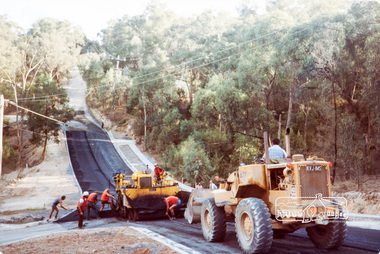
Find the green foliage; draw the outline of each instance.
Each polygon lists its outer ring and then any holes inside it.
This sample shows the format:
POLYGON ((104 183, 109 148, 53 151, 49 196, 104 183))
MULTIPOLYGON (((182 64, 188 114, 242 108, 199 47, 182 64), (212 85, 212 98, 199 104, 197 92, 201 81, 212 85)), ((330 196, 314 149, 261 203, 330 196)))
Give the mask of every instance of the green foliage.
POLYGON ((87 70, 86 68, 83 73, 83 78, 89 82, 87 83, 89 87, 94 86, 99 86, 104 76, 104 71, 102 66, 99 62, 95 61, 92 61, 89 66, 87 70))
POLYGON ((121 120, 117 123, 118 125, 119 126, 120 126, 126 123, 127 119, 125 118, 121 120))
POLYGON ((290 144, 292 152, 292 154, 305 154, 306 152, 306 144, 304 139, 300 132, 300 131, 295 132, 293 129, 291 129, 290 134, 290 140, 291 140, 290 144))
MULTIPOLYGON (((349 153, 342 151, 350 142, 361 142, 355 151, 357 164, 349 166, 356 170, 364 160, 370 161, 364 171, 375 174, 380 143, 379 76, 380 63, 379 26, 379 3, 374 1, 352 3, 348 1, 272 1, 266 4, 266 13, 260 15, 254 1, 243 1, 240 6, 240 16, 236 20, 210 10, 192 18, 178 18, 164 6, 155 2, 149 5, 143 15, 123 18, 112 22, 104 29, 102 46, 112 55, 127 56, 126 62, 121 63, 120 81, 118 94, 126 100, 125 106, 128 113, 136 117, 136 135, 144 136, 146 148, 158 150, 163 156, 167 166, 180 177, 194 181, 196 169, 200 179, 209 179, 214 173, 224 177, 241 162, 251 163, 254 157, 263 155, 263 131, 268 131, 271 137, 277 136, 280 116, 281 120, 281 138, 283 146, 285 127, 289 121, 292 153, 318 156, 330 160, 337 160, 340 172, 347 166, 343 161, 349 161, 349 153), (335 139, 335 123, 339 130, 335 139), (339 151, 335 159, 335 145, 339 151)), ((113 63, 99 55, 97 59, 92 52, 86 63, 82 69, 87 82, 95 87, 96 99, 106 107, 110 107, 110 84, 114 76, 113 63)))
MULTIPOLYGON (((66 122, 72 120, 75 114, 73 109, 66 106, 68 101, 66 92, 64 88, 59 88, 55 82, 49 76, 43 75, 36 80, 36 84, 30 92, 37 97, 44 97, 50 99, 33 101, 28 102, 28 107, 32 110, 38 113, 58 120, 62 122, 66 122)), ((59 142, 58 136, 60 127, 59 123, 42 117, 35 114, 29 113, 28 118, 28 127, 33 133, 33 134, 30 140, 32 144, 41 145, 46 146, 46 140, 52 138, 55 142, 59 142)))
MULTIPOLYGON (((50 18, 38 19, 31 27, 26 34, 14 23, 7 21, 5 17, 0 16, 0 80, 1 88, 0 93, 3 93, 7 99, 16 99, 20 106, 28 108, 53 117, 57 116, 60 120, 71 119, 73 114, 71 110, 64 107, 66 102, 64 97, 59 94, 64 94, 64 90, 57 89, 66 81, 71 69, 77 62, 77 58, 81 50, 81 45, 84 41, 84 35, 78 28, 67 21, 61 21, 50 18), (41 105, 41 100, 38 99, 30 102, 34 94, 34 97, 43 96, 49 101, 48 107, 41 105), (40 76, 49 77, 54 84, 54 86, 47 82, 41 82, 40 76)), ((48 124, 44 124, 33 115, 29 115, 28 122, 28 127, 32 129, 33 134, 32 143, 41 144, 41 135, 45 137, 45 141, 53 136, 55 140, 58 134, 58 125, 52 123, 48 124)), ((17 124, 18 130, 17 141, 19 148, 19 160, 23 157, 23 125, 17 124)), ((21 109, 17 111, 18 122, 23 121, 25 111, 21 109)), ((8 107, 7 110, 14 110, 14 108, 8 107)))
POLYGON ((198 142, 191 138, 183 142, 176 148, 172 147, 169 151, 165 157, 169 159, 167 163, 168 168, 169 168, 179 176, 183 177, 189 181, 194 183, 203 179, 207 179, 207 176, 212 175, 216 172, 211 165, 210 159, 207 155, 202 143, 198 142))
POLYGON ((12 170, 16 169, 17 165, 17 158, 18 156, 16 151, 9 145, 8 141, 4 136, 3 139, 3 146, 2 161, 2 165, 7 167, 11 169, 12 170))
POLYGON ((253 137, 244 136, 246 135, 237 134, 235 140, 235 147, 234 152, 231 156, 231 161, 233 161, 235 165, 239 165, 242 163, 246 164, 250 164, 254 163, 254 160, 257 159, 261 158, 263 149, 262 150, 263 145, 261 141, 261 140, 251 138, 253 137))
POLYGON ((180 136, 181 140, 186 140, 189 136, 193 134, 195 127, 193 121, 187 120, 183 120, 185 121, 181 121, 180 128, 180 136))

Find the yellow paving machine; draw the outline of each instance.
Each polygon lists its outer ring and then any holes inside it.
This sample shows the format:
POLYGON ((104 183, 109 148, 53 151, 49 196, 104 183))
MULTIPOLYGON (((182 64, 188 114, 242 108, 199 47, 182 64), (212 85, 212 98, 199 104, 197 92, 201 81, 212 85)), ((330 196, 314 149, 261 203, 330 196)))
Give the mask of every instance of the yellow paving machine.
POLYGON ((176 207, 176 213, 179 216, 183 215, 188 198, 190 194, 189 192, 181 190, 177 182, 165 172, 161 174, 160 181, 151 175, 140 171, 137 171, 131 175, 127 175, 120 173, 116 173, 113 177, 116 186, 117 200, 115 206, 120 216, 131 220, 135 220, 149 218, 156 218, 165 216, 166 206, 162 201, 162 197, 173 196, 178 196, 182 202, 182 206, 176 207))

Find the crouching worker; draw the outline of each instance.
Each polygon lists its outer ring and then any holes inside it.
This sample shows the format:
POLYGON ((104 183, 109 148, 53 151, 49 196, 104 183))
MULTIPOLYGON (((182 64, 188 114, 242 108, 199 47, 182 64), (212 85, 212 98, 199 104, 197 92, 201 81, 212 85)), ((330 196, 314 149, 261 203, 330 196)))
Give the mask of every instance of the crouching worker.
POLYGON ((179 205, 181 204, 181 200, 178 197, 174 196, 169 196, 166 198, 162 198, 162 202, 166 204, 166 214, 164 215, 168 216, 169 209, 171 214, 172 215, 172 219, 175 219, 175 215, 174 208, 179 205))
POLYGON ((83 229, 84 211, 86 210, 87 206, 88 198, 89 194, 86 190, 85 192, 83 192, 82 196, 78 202, 77 207, 79 214, 78 228, 83 229))
POLYGON ((56 199, 52 204, 52 209, 50 214, 49 219, 50 220, 54 211, 56 211, 55 218, 55 219, 59 218, 56 216, 58 216, 59 210, 57 206, 60 205, 62 209, 68 210, 62 205, 62 201, 66 199, 66 196, 62 196, 62 197, 56 199))
POLYGON ((107 204, 111 205, 111 201, 109 200, 111 196, 114 200, 115 198, 114 196, 110 194, 110 189, 108 188, 102 193, 101 200, 101 207, 100 211, 102 211, 104 208, 105 204, 107 204))
POLYGON ((99 193, 100 192, 96 191, 92 193, 88 196, 87 219, 88 221, 91 217, 91 208, 94 211, 97 219, 100 219, 100 216, 98 211, 96 207, 96 203, 98 202, 97 198, 99 193))

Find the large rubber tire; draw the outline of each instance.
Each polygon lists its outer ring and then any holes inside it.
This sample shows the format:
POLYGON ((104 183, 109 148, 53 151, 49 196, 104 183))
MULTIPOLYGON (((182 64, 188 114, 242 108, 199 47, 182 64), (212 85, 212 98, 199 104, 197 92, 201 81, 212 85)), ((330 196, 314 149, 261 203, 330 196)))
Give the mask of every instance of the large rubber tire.
POLYGON ((235 225, 237 238, 241 249, 247 253, 263 253, 268 252, 271 247, 273 239, 273 229, 271 217, 269 211, 266 204, 262 200, 255 198, 246 198, 238 204, 235 216, 235 225))
POLYGON ((128 212, 127 213, 127 208, 125 206, 121 206, 123 207, 120 207, 119 212, 120 217, 123 218, 127 218, 128 212))
POLYGON ((202 205, 201 218, 202 229, 203 235, 206 240, 210 242, 220 242, 224 240, 226 233, 226 217, 224 207, 217 207, 213 198, 209 198, 204 201, 202 205))
POLYGON ((128 210, 130 210, 130 219, 133 221, 137 221, 138 219, 138 217, 139 213, 137 209, 132 209, 134 208, 128 210))
POLYGON ((127 209, 123 204, 123 197, 119 192, 117 198, 118 202, 117 200, 118 210, 117 208, 120 217, 122 218, 126 218, 127 216, 127 209))
POLYGON ((347 229, 345 221, 339 221, 337 222, 332 222, 326 225, 319 225, 311 227, 306 228, 307 233, 310 239, 314 245, 320 248, 329 249, 336 249, 342 245, 346 238, 347 234, 347 229))

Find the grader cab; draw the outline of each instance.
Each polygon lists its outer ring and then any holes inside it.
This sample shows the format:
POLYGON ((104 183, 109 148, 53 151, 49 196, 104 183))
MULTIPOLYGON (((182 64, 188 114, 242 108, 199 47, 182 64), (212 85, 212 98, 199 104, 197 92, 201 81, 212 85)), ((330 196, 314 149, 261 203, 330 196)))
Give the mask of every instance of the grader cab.
POLYGON ((305 160, 303 155, 293 155, 291 160, 280 160, 270 164, 256 164, 241 166, 234 172, 229 175, 225 182, 222 182, 217 190, 193 190, 188 202, 185 217, 189 223, 196 223, 201 222, 204 238, 209 242, 223 241, 226 234, 226 221, 235 222, 235 228, 239 244, 242 250, 248 253, 259 253, 269 251, 272 243, 273 237, 282 238, 288 233, 293 232, 301 228, 306 228, 309 238, 318 247, 329 249, 338 248, 344 241, 346 237, 346 223, 344 209, 346 200, 336 200, 331 197, 330 168, 331 164, 321 159, 315 158, 309 158, 305 160))

